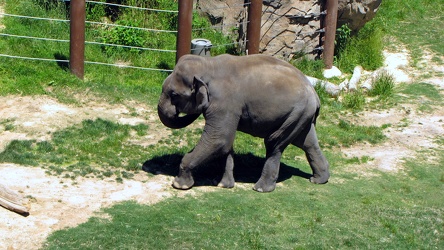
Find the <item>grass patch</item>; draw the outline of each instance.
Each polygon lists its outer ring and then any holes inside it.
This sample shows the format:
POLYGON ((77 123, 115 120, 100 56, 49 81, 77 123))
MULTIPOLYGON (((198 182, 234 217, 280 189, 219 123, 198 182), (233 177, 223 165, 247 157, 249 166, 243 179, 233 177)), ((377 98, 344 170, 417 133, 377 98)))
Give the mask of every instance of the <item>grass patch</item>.
POLYGON ((376 248, 380 249, 441 248, 444 244, 444 223, 441 219, 444 215, 442 204, 444 200, 440 193, 443 183, 436 174, 443 171, 438 164, 423 164, 416 161, 408 161, 408 175, 396 175, 381 173, 379 178, 364 181, 360 178, 347 178, 344 184, 331 183, 324 185, 315 185, 297 178, 285 181, 274 193, 263 194, 241 189, 227 190, 219 189, 214 192, 201 194, 197 197, 171 198, 151 206, 140 205, 133 202, 125 202, 103 210, 111 219, 92 218, 87 222, 76 227, 55 232, 49 237, 44 249, 74 248, 91 249, 101 248, 154 249, 317 249, 333 248, 337 249, 376 248))
POLYGON ((431 101, 441 101, 442 99, 442 95, 441 95, 439 90, 434 85, 426 83, 411 83, 413 84, 408 84, 402 85, 399 91, 401 94, 405 94, 411 98, 426 98, 431 101))
POLYGON ((355 125, 343 120, 341 118, 337 124, 325 124, 317 127, 318 132, 318 136, 322 147, 330 147, 343 146, 348 147, 354 144, 358 143, 367 142, 371 144, 376 144, 381 142, 385 140, 386 136, 382 132, 385 126, 380 127, 374 126, 365 126, 355 125))
MULTIPOLYGON (((150 133, 155 133, 145 124, 131 125, 124 125, 101 119, 85 120, 80 124, 52 133, 52 141, 20 140, 13 140, 0 155, 0 162, 9 162, 24 165, 44 167, 49 174, 58 175, 68 178, 75 178, 79 176, 101 177, 109 177, 113 176, 117 179, 130 177, 140 170, 146 160, 169 153, 182 155, 189 151, 196 143, 201 133, 201 129, 193 129, 174 130, 173 136, 161 140, 155 145, 151 145, 146 148, 132 143, 129 139, 140 139, 150 133), (173 145, 176 150, 170 150, 173 145)), ((169 160, 165 159, 158 164, 167 164, 169 160)))
POLYGON ((302 58, 292 61, 292 64, 306 75, 321 79, 323 78, 322 72, 325 67, 323 61, 319 60, 310 60, 305 57, 302 57, 302 58))
POLYGON ((381 99, 386 99, 393 96, 395 84, 393 76, 385 72, 380 73, 373 82, 372 85, 373 88, 368 92, 369 96, 378 96, 380 100, 381 99))
POLYGON ((364 93, 360 91, 356 91, 352 92, 344 93, 342 103, 345 108, 350 109, 356 111, 362 110, 364 108, 366 101, 364 93))
POLYGON ((442 0, 437 1, 429 0, 391 0, 382 2, 375 19, 375 24, 382 28, 383 33, 396 36, 399 41, 407 45, 412 52, 415 61, 423 54, 422 51, 425 47, 440 55, 444 55, 444 43, 440 31, 444 24, 444 18, 442 14, 444 10, 444 5, 442 0))
POLYGON ((397 102, 402 103, 410 103, 414 101, 419 104, 418 109, 419 112, 431 112, 441 107, 443 98, 441 93, 434 85, 426 83, 414 83, 410 84, 404 84, 399 87, 399 93, 396 97, 397 102))
POLYGON ((14 123, 14 120, 10 119, 6 119, 1 121, 0 122, 0 126, 2 126, 4 131, 13 131, 15 127, 13 123, 14 123))
POLYGON ((102 119, 95 120, 86 120, 80 126, 76 126, 59 131, 54 133, 52 141, 44 141, 38 142, 34 140, 12 141, 0 155, 0 162, 10 162, 23 165, 29 165, 34 166, 39 165, 46 168, 49 173, 60 175, 67 177, 74 178, 77 176, 104 176, 109 175, 109 171, 117 175, 121 174, 124 171, 136 171, 140 170, 145 158, 143 147, 131 144, 127 141, 132 130, 140 136, 145 134, 148 127, 142 124, 134 126, 116 124, 102 119))

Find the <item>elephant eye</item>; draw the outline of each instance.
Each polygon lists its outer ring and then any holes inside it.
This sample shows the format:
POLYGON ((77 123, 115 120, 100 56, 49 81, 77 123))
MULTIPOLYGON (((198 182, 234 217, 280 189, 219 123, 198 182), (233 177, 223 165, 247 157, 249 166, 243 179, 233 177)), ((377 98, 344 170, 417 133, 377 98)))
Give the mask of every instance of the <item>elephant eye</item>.
POLYGON ((170 98, 173 99, 177 99, 179 96, 180 95, 175 92, 171 92, 170 94, 170 98))

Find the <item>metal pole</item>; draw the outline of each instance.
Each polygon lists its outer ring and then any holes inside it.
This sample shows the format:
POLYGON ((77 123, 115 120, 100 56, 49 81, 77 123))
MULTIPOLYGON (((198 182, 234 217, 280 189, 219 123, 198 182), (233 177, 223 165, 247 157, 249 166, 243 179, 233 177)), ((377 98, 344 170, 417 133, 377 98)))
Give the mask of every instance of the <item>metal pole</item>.
POLYGON ((70 7, 70 69, 72 74, 83 80, 84 76, 84 61, 85 39, 85 0, 71 0, 70 7))
POLYGON ((325 29, 324 45, 323 58, 326 69, 331 69, 333 65, 334 53, 335 42, 335 38, 337 22, 338 0, 326 0, 326 5, 325 7, 327 12, 324 23, 325 29))
POLYGON ((192 18, 193 0, 179 0, 178 26, 178 30, 176 44, 177 51, 176 54, 176 63, 181 56, 191 53, 191 44, 192 22, 192 18))
POLYGON ((260 35, 261 27, 262 4, 262 0, 250 0, 250 4, 248 9, 248 13, 247 36, 247 50, 248 54, 258 54, 259 52, 260 35))

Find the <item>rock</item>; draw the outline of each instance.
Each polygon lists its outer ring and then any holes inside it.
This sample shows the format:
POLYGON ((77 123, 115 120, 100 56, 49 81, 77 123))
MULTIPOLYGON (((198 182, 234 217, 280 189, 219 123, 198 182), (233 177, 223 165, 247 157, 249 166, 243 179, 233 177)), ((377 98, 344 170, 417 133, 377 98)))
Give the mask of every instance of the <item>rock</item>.
POLYGON ((338 20, 337 27, 341 27, 343 24, 347 24, 352 31, 356 32, 366 24, 369 21, 373 19, 382 1, 383 0, 338 0, 338 20))
POLYGON ((353 74, 349 82, 348 90, 349 89, 351 91, 356 91, 358 87, 358 83, 361 77, 361 75, 363 68, 360 66, 356 66, 354 69, 353 74))
POLYGON ((341 90, 340 87, 330 82, 318 79, 310 76, 306 76, 307 78, 310 82, 312 86, 320 85, 320 86, 324 88, 327 93, 331 96, 335 97, 338 96, 341 90))
POLYGON ((337 67, 333 66, 332 67, 331 69, 325 69, 323 72, 323 76, 328 79, 330 78, 337 77, 341 76, 342 74, 342 73, 337 67))

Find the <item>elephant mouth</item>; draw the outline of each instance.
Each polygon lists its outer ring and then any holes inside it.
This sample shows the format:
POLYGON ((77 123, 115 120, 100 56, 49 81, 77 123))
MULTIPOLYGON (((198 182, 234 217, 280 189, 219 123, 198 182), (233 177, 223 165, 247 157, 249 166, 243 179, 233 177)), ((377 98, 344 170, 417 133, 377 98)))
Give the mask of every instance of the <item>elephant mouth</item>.
POLYGON ((186 114, 181 112, 177 112, 177 111, 173 114, 169 114, 160 106, 158 106, 158 115, 162 123, 166 126, 173 129, 178 129, 183 128, 187 126, 196 120, 200 115, 201 114, 186 114))

